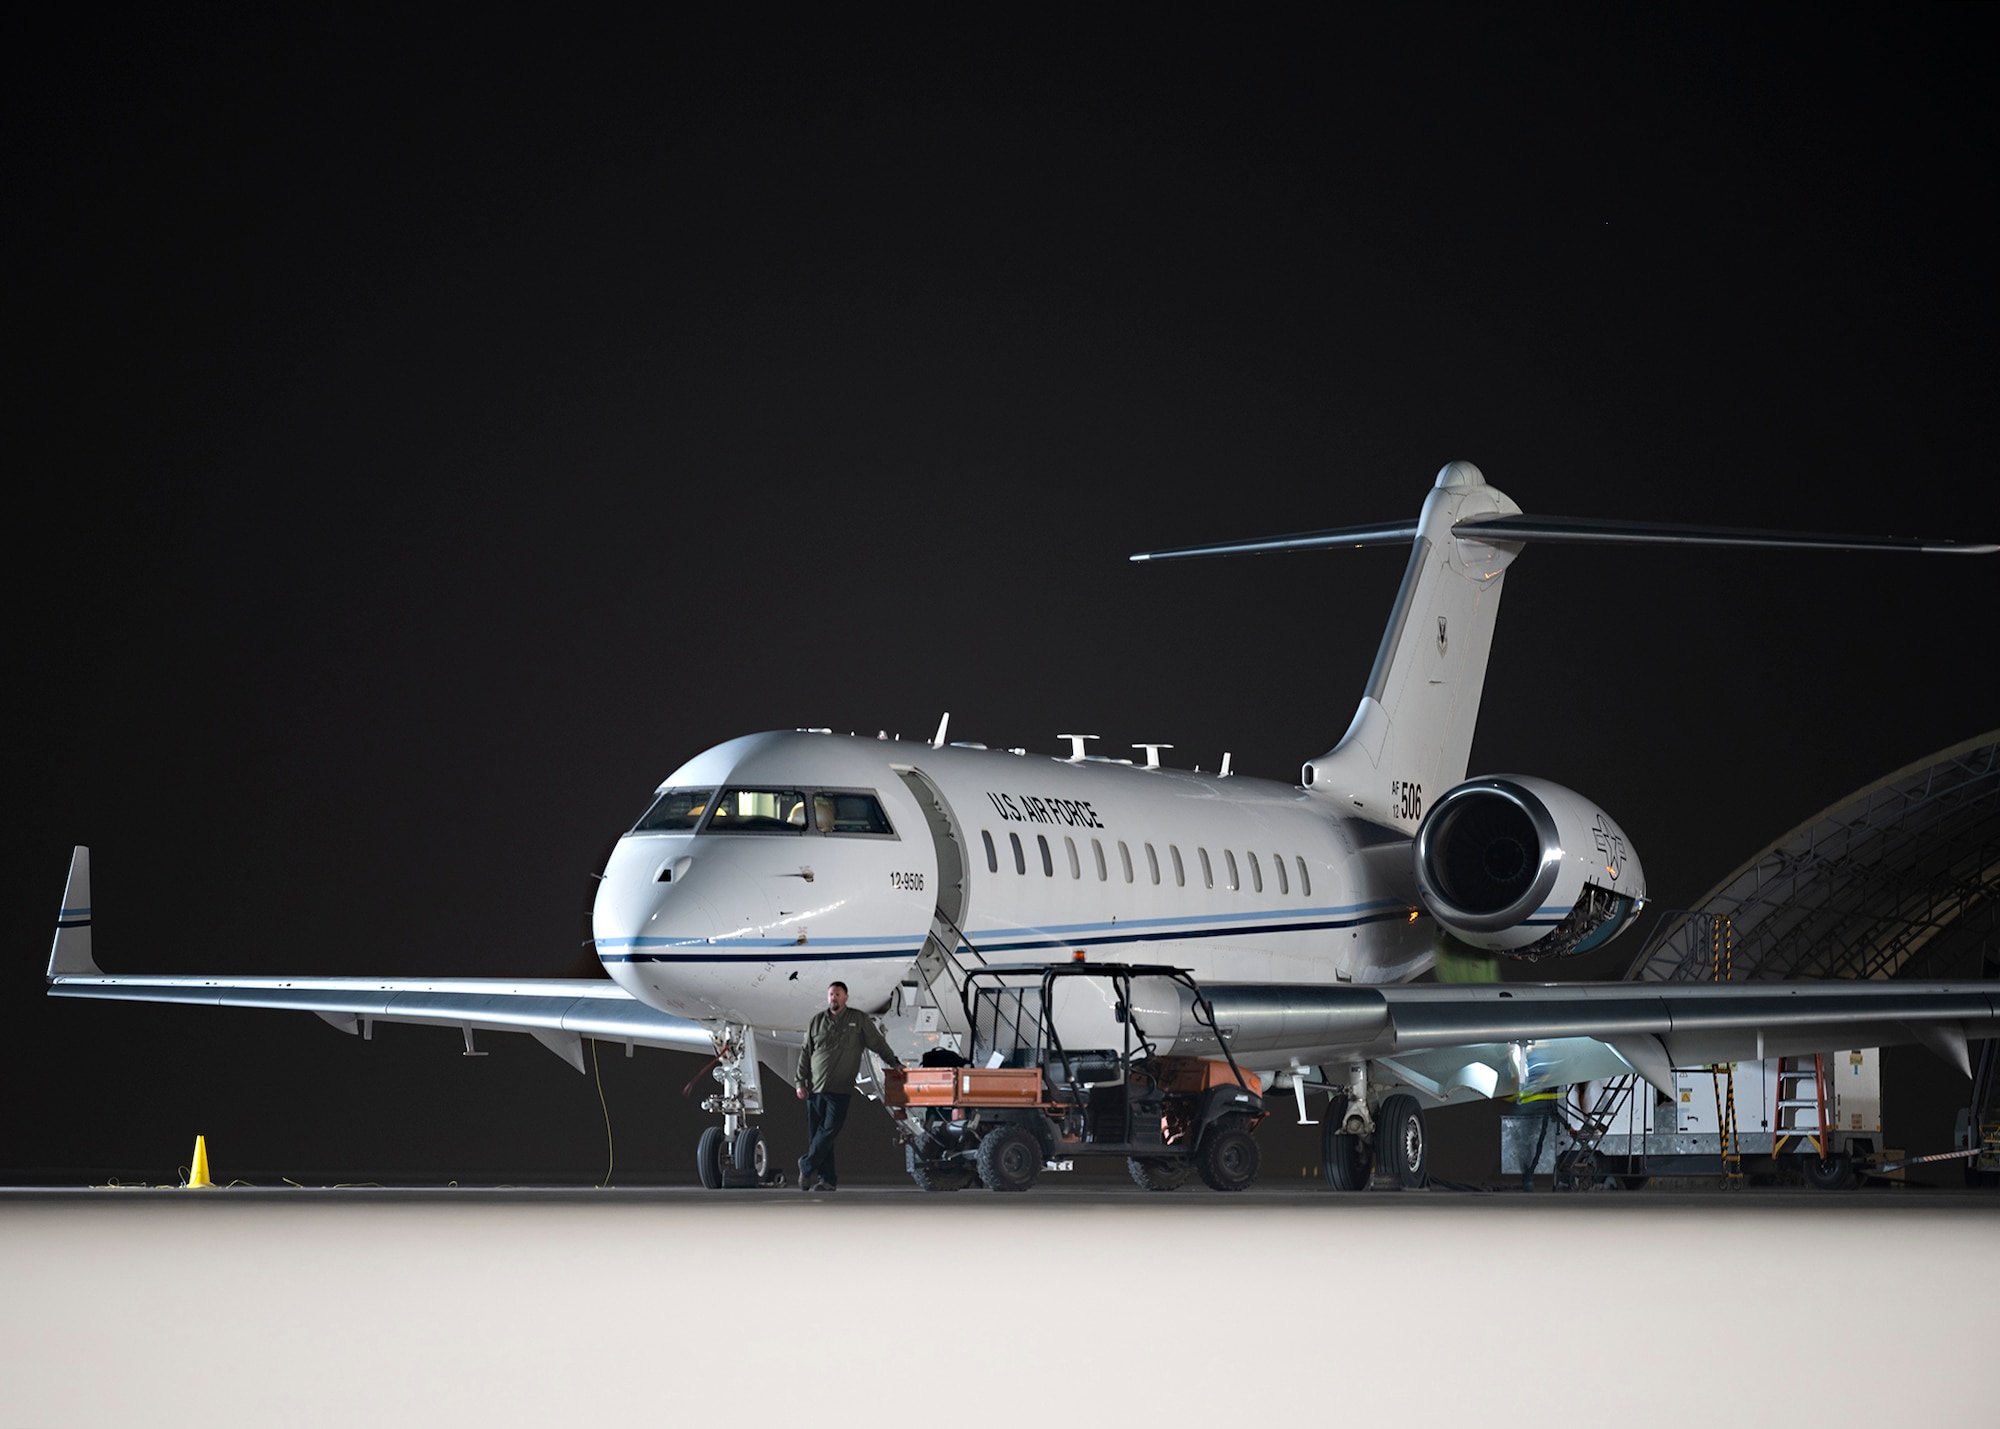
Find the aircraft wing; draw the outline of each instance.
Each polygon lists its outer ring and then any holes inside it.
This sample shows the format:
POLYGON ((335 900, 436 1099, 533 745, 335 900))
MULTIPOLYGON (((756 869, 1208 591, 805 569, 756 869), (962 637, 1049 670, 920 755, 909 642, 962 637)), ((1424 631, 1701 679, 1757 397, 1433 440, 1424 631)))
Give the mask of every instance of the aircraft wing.
POLYGON ((458 1028, 468 1032, 527 1032, 581 1072, 585 1070, 582 1038, 705 1053, 716 1050, 712 1036, 701 1024, 651 1009, 608 981, 581 979, 425 979, 52 974, 48 990, 53 996, 311 1011, 345 1033, 367 1033, 375 1023, 404 1023, 458 1028))
POLYGON ((404 1023, 459 1028, 468 1036, 481 1031, 528 1033, 580 1072, 585 1071, 582 1038, 708 1054, 716 1050, 714 1039, 703 1025, 647 1007, 610 981, 587 979, 456 979, 105 974, 92 959, 88 849, 76 848, 47 974, 48 990, 54 996, 308 1011, 348 1034, 368 1035, 375 1023, 404 1023))
MULTIPOLYGON (((1796 982, 1624 983, 1336 986, 1207 986, 1217 1028, 1239 1060, 1261 1068, 1316 1068, 1369 1059, 1432 1098, 1504 1096, 1636 1072, 1664 1092, 1672 1087, 1672 1068, 1887 1045, 1922 1044, 1970 1076, 1969 1041, 2000 1036, 2000 983, 1796 982)), ((1199 1053, 1217 1034, 1184 1024, 1174 1050, 1199 1053)))

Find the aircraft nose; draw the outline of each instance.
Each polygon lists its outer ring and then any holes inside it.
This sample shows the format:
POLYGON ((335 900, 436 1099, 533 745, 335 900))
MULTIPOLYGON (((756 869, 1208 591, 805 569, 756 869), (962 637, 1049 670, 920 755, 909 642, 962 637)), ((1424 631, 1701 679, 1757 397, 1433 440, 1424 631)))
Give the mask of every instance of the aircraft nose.
POLYGON ((673 847, 661 847, 659 840, 626 840, 614 853, 599 884, 593 907, 593 936, 600 959, 618 962, 673 943, 710 939, 715 933, 714 916, 703 900, 684 885, 690 860, 673 847))

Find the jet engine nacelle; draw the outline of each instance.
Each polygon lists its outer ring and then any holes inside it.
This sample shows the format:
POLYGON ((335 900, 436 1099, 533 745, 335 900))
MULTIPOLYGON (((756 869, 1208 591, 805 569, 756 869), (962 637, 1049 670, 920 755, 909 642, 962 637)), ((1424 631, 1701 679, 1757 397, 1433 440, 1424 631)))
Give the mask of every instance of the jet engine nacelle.
POLYGON ((1420 825, 1414 842, 1415 880, 1425 908, 1444 929, 1474 947, 1514 957, 1567 956, 1599 947, 1630 923, 1646 898, 1643 872, 1628 839, 1610 816, 1571 790, 1542 779, 1508 775, 1472 779, 1453 787, 1434 803, 1420 825))

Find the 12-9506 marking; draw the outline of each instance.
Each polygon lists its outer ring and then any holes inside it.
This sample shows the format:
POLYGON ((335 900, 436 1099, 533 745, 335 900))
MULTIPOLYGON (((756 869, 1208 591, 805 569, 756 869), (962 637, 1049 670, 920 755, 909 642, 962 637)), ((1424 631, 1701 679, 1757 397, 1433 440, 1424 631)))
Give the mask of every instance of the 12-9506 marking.
POLYGON ((924 875, 919 872, 908 872, 892 871, 889 875, 892 888, 903 891, 923 892, 924 888, 924 875))

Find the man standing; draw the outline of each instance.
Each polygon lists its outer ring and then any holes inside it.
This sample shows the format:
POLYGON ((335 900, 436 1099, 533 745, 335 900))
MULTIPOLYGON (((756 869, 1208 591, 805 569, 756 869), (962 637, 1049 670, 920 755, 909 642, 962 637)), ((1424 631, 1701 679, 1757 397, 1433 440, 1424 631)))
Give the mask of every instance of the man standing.
POLYGON ((796 1095, 807 1103, 809 1145, 800 1162, 800 1190, 837 1190, 834 1145, 845 1120, 864 1048, 875 1051, 890 1067, 902 1066, 874 1021, 861 1013, 848 1011, 848 990, 844 982, 834 981, 827 988, 827 1010, 815 1015, 806 1032, 796 1068, 796 1095))

